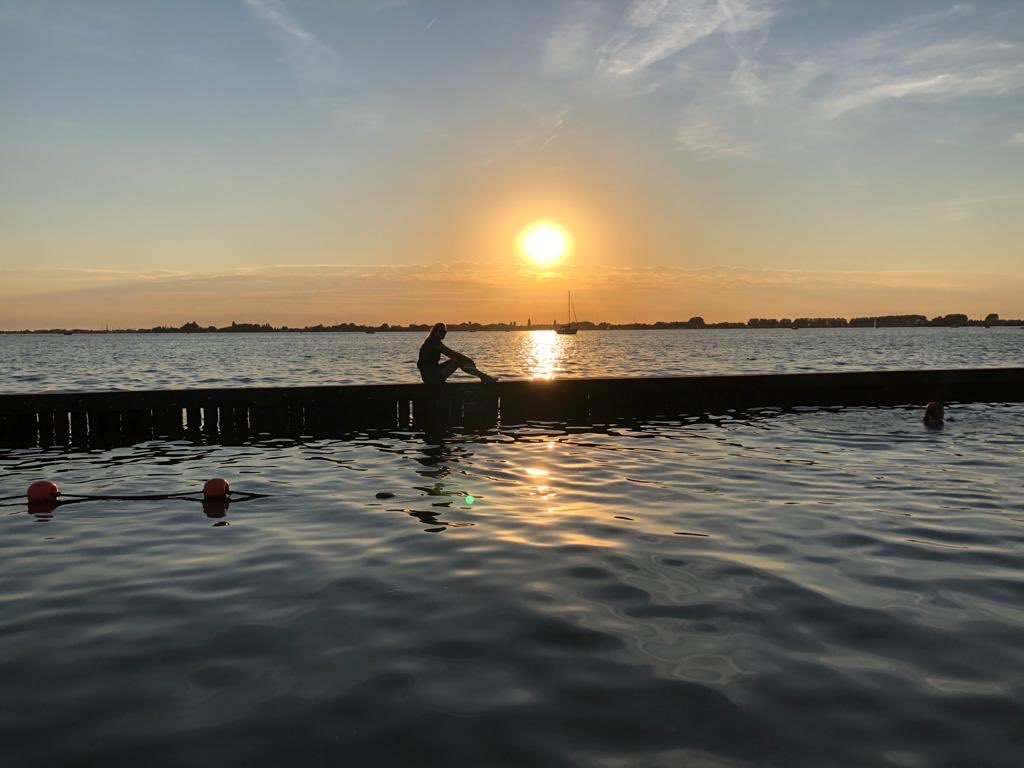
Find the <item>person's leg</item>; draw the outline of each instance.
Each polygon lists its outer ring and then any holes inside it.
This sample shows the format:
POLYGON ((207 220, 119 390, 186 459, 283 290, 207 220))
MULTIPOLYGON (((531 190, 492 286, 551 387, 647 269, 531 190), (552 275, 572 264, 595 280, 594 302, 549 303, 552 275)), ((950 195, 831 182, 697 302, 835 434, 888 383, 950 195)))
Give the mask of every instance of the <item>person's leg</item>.
POLYGON ((446 381, 455 371, 461 367, 458 360, 454 359, 449 359, 442 363, 437 368, 436 380, 440 382, 446 381))
POLYGON ((423 376, 425 383, 441 383, 445 381, 457 370, 462 370, 481 379, 481 381, 491 383, 497 381, 496 377, 492 377, 476 368, 474 361, 470 360, 466 361, 456 358, 447 360, 439 365, 435 371, 423 376))
POLYGON ((484 373, 474 366, 468 366, 461 369, 472 375, 478 377, 482 382, 489 383, 493 383, 497 381, 497 378, 484 373))
POLYGON ((494 383, 497 379, 483 372, 476 367, 474 362, 471 360, 459 366, 464 371, 479 378, 482 382, 489 383, 494 383))

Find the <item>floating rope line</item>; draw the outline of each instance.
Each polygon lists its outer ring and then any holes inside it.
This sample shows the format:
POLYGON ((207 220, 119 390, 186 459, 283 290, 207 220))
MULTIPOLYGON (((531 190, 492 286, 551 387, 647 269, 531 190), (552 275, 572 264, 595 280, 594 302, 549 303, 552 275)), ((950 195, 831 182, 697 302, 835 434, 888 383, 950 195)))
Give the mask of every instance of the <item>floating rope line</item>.
MULTIPOLYGON (((54 482, 44 480, 33 482, 23 496, 2 497, 0 501, 27 500, 29 505, 55 505, 77 503, 88 501, 137 501, 182 500, 202 502, 241 502, 259 498, 267 498, 268 494, 238 491, 232 492, 228 482, 220 477, 205 481, 201 496, 197 496, 195 491, 188 491, 154 494, 64 494, 54 482)), ((0 506, 14 506, 14 504, 0 504, 0 506)))
POLYGON ((57 499, 90 500, 121 501, 142 501, 176 499, 183 499, 193 495, 196 492, 141 495, 88 495, 68 494, 61 492, 57 495, 57 499))
MULTIPOLYGON (((194 491, 166 494, 138 495, 81 495, 60 493, 58 498, 83 501, 88 500, 121 501, 148 501, 178 499, 195 501, 212 500, 214 497, 197 497, 194 491)), ((219 500, 242 501, 258 498, 267 498, 268 494, 234 491, 222 497, 216 497, 219 500)))

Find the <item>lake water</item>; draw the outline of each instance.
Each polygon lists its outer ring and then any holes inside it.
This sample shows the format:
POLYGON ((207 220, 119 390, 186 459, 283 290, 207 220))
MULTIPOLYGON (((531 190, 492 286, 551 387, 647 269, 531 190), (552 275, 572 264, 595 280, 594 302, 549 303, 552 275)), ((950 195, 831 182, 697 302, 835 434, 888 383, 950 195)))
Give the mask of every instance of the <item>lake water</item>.
POLYGON ((196 490, 208 476, 228 476, 235 489, 271 495, 220 509, 192 501, 83 502, 32 512, 15 499, 0 507, 0 734, 4 765, 729 766, 1019 766, 1024 745, 1024 406, 963 404, 940 430, 923 428, 917 408, 771 410, 591 429, 547 423, 427 439, 416 433, 358 434, 347 440, 254 440, 242 445, 152 442, 107 451, 27 450, 0 452, 0 496, 18 495, 34 479, 52 477, 68 494, 151 493, 196 490))
MULTIPOLYGON (((1024 365, 1024 331, 1014 327, 973 328, 654 331, 581 332, 575 336, 560 336, 550 331, 449 333, 446 344, 473 357, 484 371, 507 377, 545 377, 631 376, 972 367, 1024 365)), ((0 392, 176 388, 230 386, 285 386, 362 383, 394 383, 418 381, 415 363, 423 333, 274 333, 270 334, 231 334, 0 335, 0 392)))
MULTIPOLYGON (((211 476, 228 477, 235 489, 269 496, 224 507, 192 500, 86 501, 30 510, 20 498, 0 499, 0 738, 3 766, 79 765, 638 766, 894 766, 1020 766, 1024 747, 1024 404, 952 405, 943 429, 924 428, 919 408, 772 409, 590 427, 551 422, 439 433, 363 432, 337 439, 251 438, 239 444, 153 441, 109 450, 0 449, 0 497, 20 497, 32 480, 51 478, 68 494, 152 494, 196 490, 211 476)), ((448 340, 499 374, 536 377, 1020 365, 1023 333, 1002 329, 752 331, 452 334, 448 340)), ((409 381, 420 337, 412 334, 226 335, 204 336, 0 336, 3 391, 409 381)))

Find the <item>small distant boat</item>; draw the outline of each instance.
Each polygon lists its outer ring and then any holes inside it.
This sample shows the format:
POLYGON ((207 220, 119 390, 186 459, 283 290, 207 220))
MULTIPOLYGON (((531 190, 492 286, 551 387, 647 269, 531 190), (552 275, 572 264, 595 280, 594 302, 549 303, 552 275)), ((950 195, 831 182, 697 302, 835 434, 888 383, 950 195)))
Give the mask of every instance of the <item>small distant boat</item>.
POLYGON ((374 334, 377 332, 374 330, 365 330, 364 333, 367 334, 374 334))
POLYGON ((575 335, 578 330, 578 324, 571 298, 571 290, 568 294, 568 322, 564 325, 559 325, 555 322, 555 330, 557 334, 564 335, 575 335))
POLYGON ((69 336, 73 335, 73 331, 64 331, 63 330, 62 335, 69 336))

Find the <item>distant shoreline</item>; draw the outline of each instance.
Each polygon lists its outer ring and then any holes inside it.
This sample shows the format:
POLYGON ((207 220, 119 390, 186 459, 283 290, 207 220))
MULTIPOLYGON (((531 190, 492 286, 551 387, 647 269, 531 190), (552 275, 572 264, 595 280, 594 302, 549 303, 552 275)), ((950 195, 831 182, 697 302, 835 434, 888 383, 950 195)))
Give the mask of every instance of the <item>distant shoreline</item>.
MULTIPOLYGON (((700 316, 685 321, 616 324, 585 321, 574 324, 581 330, 598 331, 644 330, 785 329, 818 328, 872 328, 975 327, 1024 326, 1024 319, 1002 319, 994 313, 982 319, 972 319, 964 314, 949 314, 928 319, 925 315, 896 315, 847 318, 785 318, 781 319, 753 318, 745 322, 706 323, 700 316)), ((429 331, 431 324, 390 325, 386 323, 376 326, 370 326, 347 323, 329 326, 322 325, 293 328, 288 326, 274 327, 269 324, 235 323, 224 327, 200 326, 193 321, 178 327, 158 327, 133 329, 86 329, 72 328, 0 330, 0 334, 18 335, 135 334, 273 333, 423 333, 429 331)), ((554 330, 553 324, 532 324, 500 323, 482 324, 469 322, 448 324, 448 330, 457 332, 554 330)))

